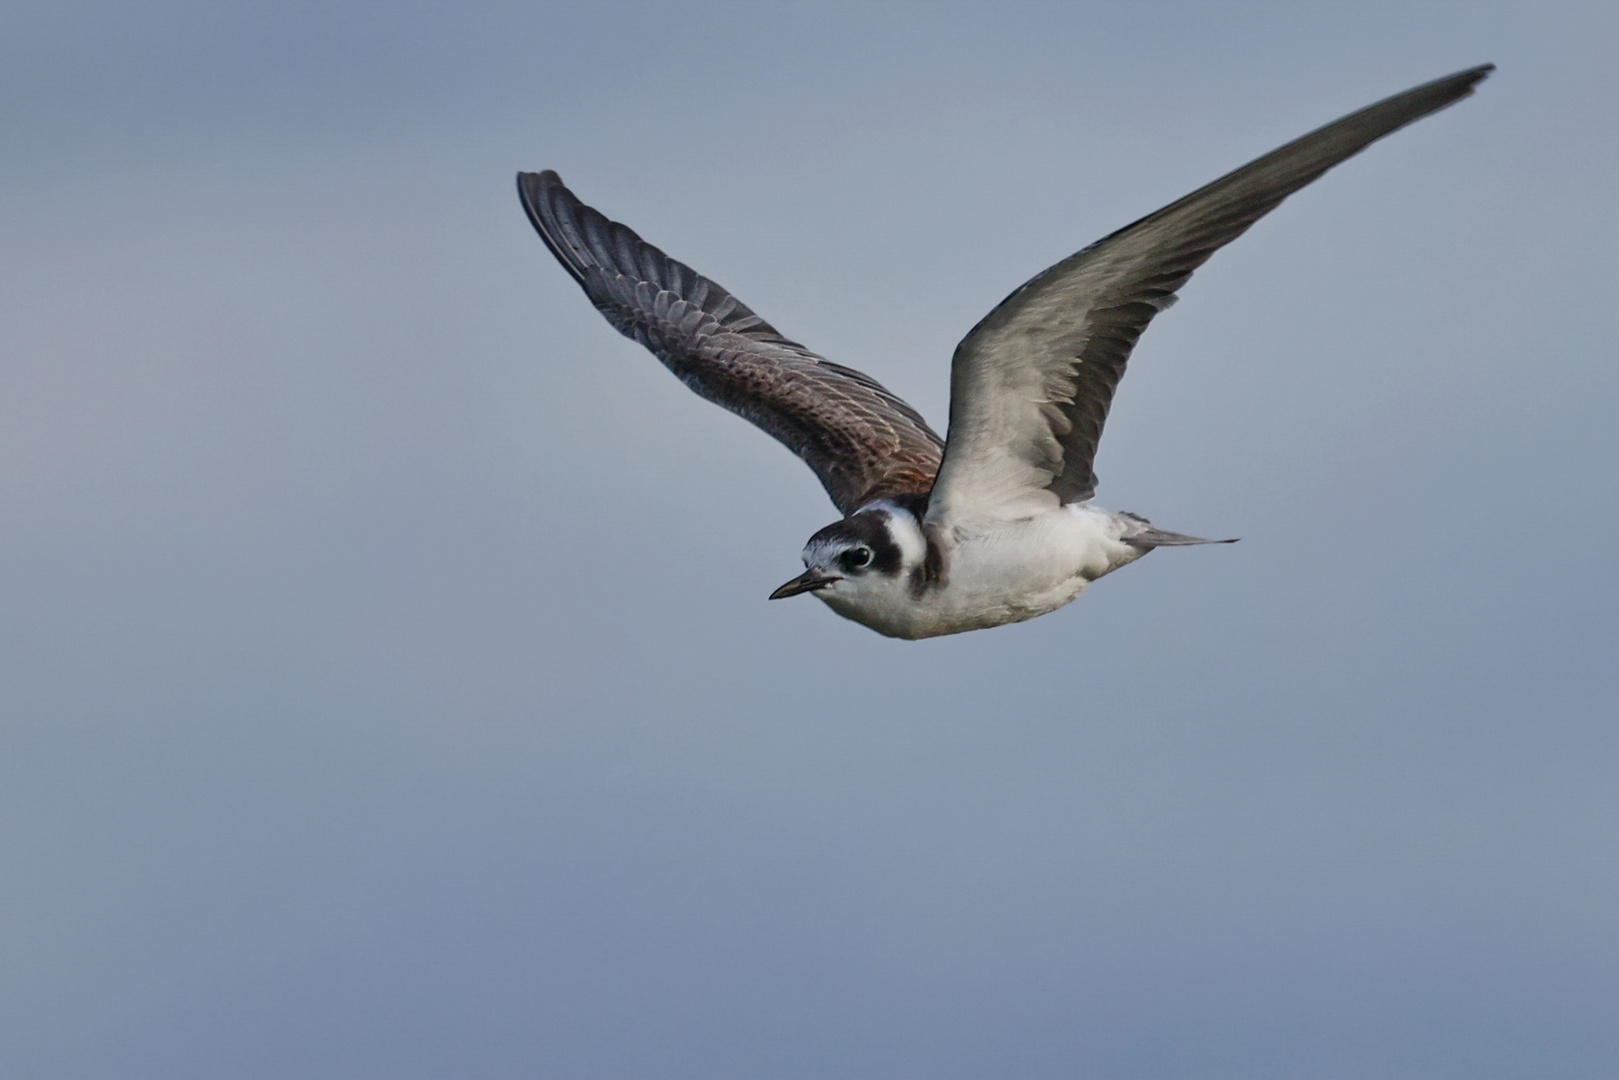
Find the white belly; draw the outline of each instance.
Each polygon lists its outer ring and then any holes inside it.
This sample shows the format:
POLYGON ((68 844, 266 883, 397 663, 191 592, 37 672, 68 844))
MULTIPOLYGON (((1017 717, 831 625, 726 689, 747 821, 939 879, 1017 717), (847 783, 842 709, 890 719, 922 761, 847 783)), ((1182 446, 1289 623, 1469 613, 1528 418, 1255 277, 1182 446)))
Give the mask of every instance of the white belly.
POLYGON ((1127 527, 1126 521, 1107 511, 1087 505, 1071 505, 1023 520, 1004 524, 958 539, 948 552, 943 583, 914 594, 907 582, 840 595, 834 589, 821 596, 837 613, 889 636, 915 639, 990 627, 1037 617, 1067 604, 1083 593, 1091 581, 1140 557, 1144 552, 1119 540, 1127 527))

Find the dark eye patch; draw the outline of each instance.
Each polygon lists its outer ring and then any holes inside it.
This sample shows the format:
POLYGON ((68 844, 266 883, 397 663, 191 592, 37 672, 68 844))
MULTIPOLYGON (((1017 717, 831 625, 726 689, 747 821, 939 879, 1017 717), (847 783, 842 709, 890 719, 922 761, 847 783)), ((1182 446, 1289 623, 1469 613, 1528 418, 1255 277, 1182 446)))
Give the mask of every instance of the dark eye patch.
POLYGON ((869 571, 892 575, 898 572, 902 563, 902 551, 889 534, 886 522, 888 515, 886 511, 866 511, 827 526, 811 537, 808 547, 824 546, 839 550, 836 560, 838 567, 846 573, 869 571))

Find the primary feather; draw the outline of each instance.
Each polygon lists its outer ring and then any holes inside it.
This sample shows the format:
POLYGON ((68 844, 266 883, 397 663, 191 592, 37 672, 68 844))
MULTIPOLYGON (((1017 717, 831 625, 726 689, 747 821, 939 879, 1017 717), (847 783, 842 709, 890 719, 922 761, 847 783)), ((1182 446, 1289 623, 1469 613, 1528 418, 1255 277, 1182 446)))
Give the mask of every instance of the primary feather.
POLYGON ((1113 395, 1135 343, 1152 318, 1170 304, 1196 268, 1293 193, 1376 140, 1471 93, 1494 66, 1485 65, 1419 86, 1342 118, 1281 147, 1091 245, 1032 278, 988 314, 960 343, 953 358, 950 415, 945 457, 930 503, 929 520, 939 523, 969 515, 1016 516, 1093 497, 1097 483, 1092 464, 1113 395))
POLYGON ((612 325, 649 349, 695 393, 744 417, 786 445, 813 469, 838 509, 847 515, 875 499, 922 495, 932 488, 944 442, 909 405, 864 373, 828 361, 787 338, 730 293, 577 199, 553 171, 519 174, 518 185, 524 207, 544 242, 612 325))

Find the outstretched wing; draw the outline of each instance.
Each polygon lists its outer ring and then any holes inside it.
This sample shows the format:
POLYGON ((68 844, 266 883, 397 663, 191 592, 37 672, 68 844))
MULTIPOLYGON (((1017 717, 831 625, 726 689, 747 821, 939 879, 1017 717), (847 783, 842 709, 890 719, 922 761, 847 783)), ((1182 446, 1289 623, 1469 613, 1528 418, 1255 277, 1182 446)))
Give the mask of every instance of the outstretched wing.
POLYGON ((518 174, 519 193, 529 218, 545 243, 611 324, 649 349, 695 393, 741 416, 782 442, 812 468, 841 512, 848 515, 874 499, 928 493, 941 460, 942 442, 917 412, 870 377, 820 357, 782 335, 724 289, 642 240, 636 233, 579 201, 552 171, 518 174))
POLYGON ((1091 498, 1097 486, 1092 464, 1113 394, 1137 339, 1153 317, 1169 305, 1196 268, 1288 196, 1382 136, 1466 96, 1494 67, 1485 65, 1422 85, 1352 114, 1300 138, 1087 247, 1029 281, 1000 304, 961 341, 953 358, 950 418, 945 459, 930 502, 928 520, 935 524, 972 517, 1014 517, 1046 507, 1091 498))

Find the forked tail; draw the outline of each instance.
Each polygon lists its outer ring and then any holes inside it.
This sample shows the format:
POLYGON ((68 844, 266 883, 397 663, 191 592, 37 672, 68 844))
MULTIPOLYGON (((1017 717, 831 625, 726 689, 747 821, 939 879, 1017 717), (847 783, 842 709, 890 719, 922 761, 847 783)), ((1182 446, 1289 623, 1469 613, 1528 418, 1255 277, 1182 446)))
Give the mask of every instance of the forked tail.
POLYGON ((1129 520, 1133 526, 1121 538, 1125 543, 1145 551, 1164 546, 1188 546, 1215 543, 1227 544, 1237 542, 1237 538, 1213 540, 1177 533, 1156 527, 1149 520, 1132 513, 1124 512, 1120 516, 1129 520))

